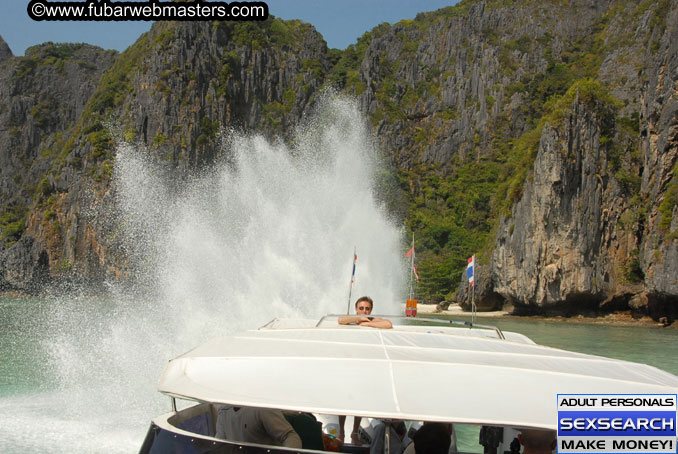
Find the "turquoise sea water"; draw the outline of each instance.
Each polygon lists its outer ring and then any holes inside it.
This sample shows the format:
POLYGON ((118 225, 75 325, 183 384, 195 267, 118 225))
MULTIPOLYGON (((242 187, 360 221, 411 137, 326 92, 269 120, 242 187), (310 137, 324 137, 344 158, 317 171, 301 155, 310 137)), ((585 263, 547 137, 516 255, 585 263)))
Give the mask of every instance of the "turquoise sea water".
POLYGON ((523 319, 510 318, 478 317, 476 321, 479 324, 494 325, 505 331, 511 331, 525 334, 538 344, 572 351, 603 356, 651 365, 678 375, 678 330, 674 328, 664 328, 657 326, 618 326, 581 323, 570 321, 547 321, 527 318, 523 319))
POLYGON ((19 298, 0 298, 0 346, 0 396, 26 393, 41 389, 49 380, 42 366, 46 360, 40 347, 36 345, 41 337, 39 327, 46 325, 46 316, 43 312, 43 305, 39 304, 34 300, 19 298))
MULTIPOLYGON (((539 344, 572 351, 603 356, 652 365, 674 374, 678 374, 678 330, 668 328, 632 326, 614 326, 571 322, 567 321, 548 321, 532 319, 506 319, 477 317, 477 324, 494 325, 505 331, 519 332, 526 335, 539 344)), ((459 450, 465 452, 482 453, 482 448, 478 443, 479 426, 463 425, 456 425, 459 450)), ((470 317, 460 319, 470 321, 470 317)))
MULTIPOLYGON (((154 391, 157 378, 169 354, 160 352, 148 354, 149 359, 160 355, 151 364, 129 336, 133 330, 107 327, 104 321, 121 317, 121 309, 111 302, 79 300, 70 304, 66 321, 62 311, 54 311, 53 301, 36 299, 0 298, 0 443, 0 452, 136 452, 151 418, 168 410, 168 403, 154 391), (79 347, 74 352, 67 349, 70 343, 79 347), (122 360, 130 364, 115 365, 122 360)), ((678 375, 678 330, 649 327, 623 327, 526 320, 480 318, 478 323, 498 325, 502 330, 524 333, 539 344, 649 364, 678 375)), ((468 452, 483 452, 477 441, 478 427, 465 426, 458 429, 459 449, 468 452)))

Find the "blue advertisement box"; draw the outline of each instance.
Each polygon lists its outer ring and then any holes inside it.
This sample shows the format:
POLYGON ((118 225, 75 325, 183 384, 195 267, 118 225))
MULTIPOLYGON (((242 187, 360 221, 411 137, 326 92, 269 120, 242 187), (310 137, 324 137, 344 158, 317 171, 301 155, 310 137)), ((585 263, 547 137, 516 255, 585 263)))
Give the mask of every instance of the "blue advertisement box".
POLYGON ((557 453, 562 454, 584 453, 607 454, 639 454, 643 453, 662 454, 678 453, 677 426, 678 395, 674 394, 557 394, 558 422, 558 437, 557 453))

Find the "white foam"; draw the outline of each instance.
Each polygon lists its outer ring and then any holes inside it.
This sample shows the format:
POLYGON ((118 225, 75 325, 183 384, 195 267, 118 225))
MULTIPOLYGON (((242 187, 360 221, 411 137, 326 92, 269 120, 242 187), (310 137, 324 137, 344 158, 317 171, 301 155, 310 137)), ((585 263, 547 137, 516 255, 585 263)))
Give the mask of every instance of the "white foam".
POLYGON ((329 96, 297 136, 293 148, 255 136, 227 133, 217 166, 177 185, 171 173, 148 157, 150 152, 124 144, 118 148, 114 171, 114 191, 118 206, 108 219, 133 262, 140 285, 131 292, 112 283, 113 299, 95 301, 90 298, 58 297, 49 302, 49 323, 36 329, 36 358, 45 358, 46 389, 0 399, 0 452, 137 452, 151 418, 169 410, 169 400, 155 392, 157 380, 167 360, 213 336, 263 324, 276 317, 319 317, 326 313, 346 312, 354 245, 358 254, 357 274, 352 300, 367 293, 374 298, 376 313, 397 313, 404 294, 404 268, 401 233, 377 202, 372 191, 378 166, 377 152, 365 122, 352 100, 329 96))

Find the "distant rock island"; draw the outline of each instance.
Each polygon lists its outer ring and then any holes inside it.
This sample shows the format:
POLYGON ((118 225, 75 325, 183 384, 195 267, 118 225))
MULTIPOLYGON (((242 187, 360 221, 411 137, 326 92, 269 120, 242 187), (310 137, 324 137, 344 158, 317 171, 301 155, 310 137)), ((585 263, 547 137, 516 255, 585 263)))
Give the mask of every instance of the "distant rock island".
POLYGON ((142 144, 179 176, 209 165, 218 157, 217 133, 222 126, 287 139, 327 86, 357 98, 392 169, 379 183, 379 197, 416 237, 421 300, 430 303, 453 300, 468 308, 470 292, 462 273, 467 257, 477 254, 476 299, 480 310, 495 310, 507 303, 524 313, 632 312, 672 320, 678 316, 678 6, 669 0, 649 1, 465 1, 457 5, 373 29, 345 50, 330 49, 311 24, 274 18, 261 22, 158 22, 122 54, 83 44, 43 44, 29 49, 24 57, 16 57, 0 37, 0 290, 35 293, 56 282, 100 283, 107 279, 128 279, 134 272, 112 224, 91 212, 112 203, 109 190, 116 143, 109 125, 114 118, 120 138, 142 144))

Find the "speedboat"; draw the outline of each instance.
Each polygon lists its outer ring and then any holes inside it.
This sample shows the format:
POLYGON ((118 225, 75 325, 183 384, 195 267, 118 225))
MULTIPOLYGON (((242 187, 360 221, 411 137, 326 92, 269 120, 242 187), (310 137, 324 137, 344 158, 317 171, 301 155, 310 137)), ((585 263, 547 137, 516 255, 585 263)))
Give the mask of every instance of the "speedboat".
MULTIPOLYGON (((347 415, 380 420, 428 421, 505 428, 496 451, 504 453, 517 430, 528 428, 557 430, 557 394, 675 394, 678 390, 678 377, 651 366, 537 345, 525 335, 462 321, 381 316, 392 321, 393 329, 383 329, 337 324, 338 315, 328 315, 319 320, 295 319, 276 319, 258 329, 214 339, 170 361, 161 376, 157 390, 170 397, 171 411, 153 419, 140 453, 216 453, 242 451, 261 454, 314 451, 219 439, 215 437, 216 412, 221 405, 266 408, 324 416, 347 415), (177 411, 177 399, 195 403, 177 411)), ((346 452, 367 452, 368 448, 347 444, 341 449, 346 452)))

